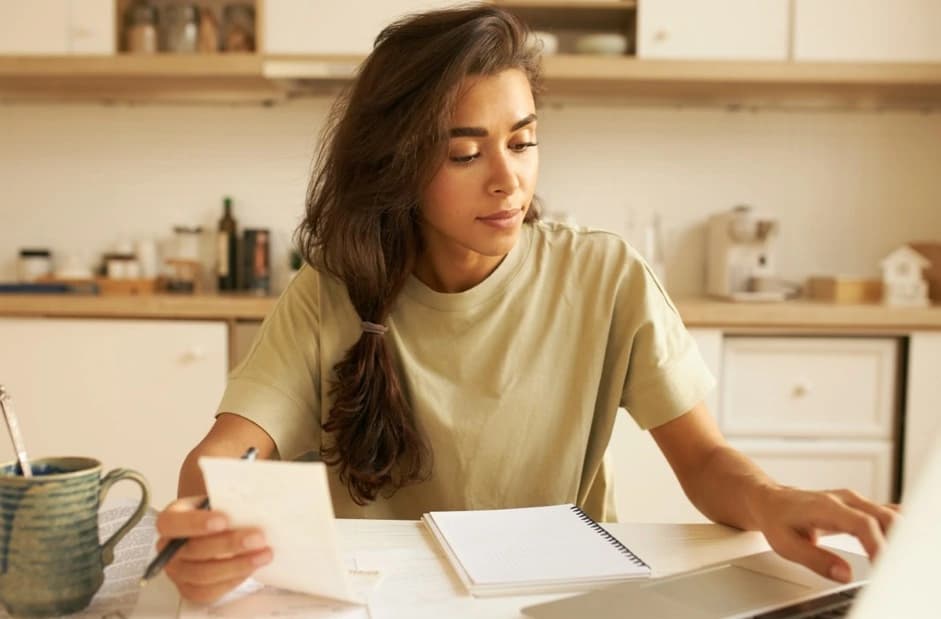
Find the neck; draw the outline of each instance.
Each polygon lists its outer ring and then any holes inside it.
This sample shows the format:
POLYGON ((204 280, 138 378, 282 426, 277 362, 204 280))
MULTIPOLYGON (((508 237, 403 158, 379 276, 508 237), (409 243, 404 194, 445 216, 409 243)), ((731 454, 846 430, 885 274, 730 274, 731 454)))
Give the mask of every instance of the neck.
POLYGON ((424 251, 417 258, 413 274, 423 283, 436 292, 449 293, 459 293, 470 289, 482 282, 499 266, 505 256, 486 256, 463 247, 443 246, 432 242, 426 244, 424 251))

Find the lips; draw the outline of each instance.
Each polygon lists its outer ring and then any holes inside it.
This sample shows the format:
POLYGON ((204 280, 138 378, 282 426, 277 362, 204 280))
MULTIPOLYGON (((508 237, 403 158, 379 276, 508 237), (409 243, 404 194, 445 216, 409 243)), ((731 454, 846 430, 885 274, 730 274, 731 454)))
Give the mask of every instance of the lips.
POLYGON ((516 208, 512 209, 500 210, 478 218, 485 221, 498 221, 512 219, 520 213, 521 209, 516 208))

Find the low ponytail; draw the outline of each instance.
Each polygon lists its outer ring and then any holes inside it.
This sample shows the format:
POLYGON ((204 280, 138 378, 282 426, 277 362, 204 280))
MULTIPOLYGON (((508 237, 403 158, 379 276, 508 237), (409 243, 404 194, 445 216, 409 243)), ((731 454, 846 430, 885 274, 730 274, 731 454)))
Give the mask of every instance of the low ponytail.
POLYGON ((425 465, 429 452, 418 430, 394 368, 389 348, 383 335, 365 332, 335 367, 336 379, 331 390, 335 404, 323 429, 335 436, 335 444, 321 450, 325 463, 337 466, 340 479, 347 484, 352 498, 359 504, 375 499, 378 491, 385 486, 396 488, 424 478, 427 472, 425 465), (346 448, 341 453, 340 444, 346 448))

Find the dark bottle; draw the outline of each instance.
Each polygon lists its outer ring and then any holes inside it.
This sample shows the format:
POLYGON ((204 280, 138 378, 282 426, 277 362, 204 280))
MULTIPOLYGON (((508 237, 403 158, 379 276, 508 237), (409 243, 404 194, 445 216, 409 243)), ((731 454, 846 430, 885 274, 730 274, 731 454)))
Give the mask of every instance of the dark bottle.
POLYGON ((232 201, 231 197, 224 197, 224 213, 219 222, 217 253, 217 265, 218 285, 219 291, 232 291, 238 289, 237 272, 237 246, 238 242, 237 231, 237 223, 232 214, 232 201))

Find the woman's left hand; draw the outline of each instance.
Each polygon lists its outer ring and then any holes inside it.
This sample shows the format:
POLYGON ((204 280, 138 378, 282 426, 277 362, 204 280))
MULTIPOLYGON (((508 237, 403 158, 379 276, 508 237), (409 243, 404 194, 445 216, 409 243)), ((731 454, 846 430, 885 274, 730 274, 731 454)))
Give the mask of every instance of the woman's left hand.
POLYGON ((898 506, 875 503, 850 490, 810 491, 780 486, 766 489, 762 495, 757 514, 761 531, 776 552, 786 558, 804 565, 822 576, 841 582, 848 582, 852 579, 851 566, 838 555, 817 545, 819 535, 829 533, 848 533, 858 538, 872 561, 876 558, 885 545, 886 535, 898 516, 898 506))

